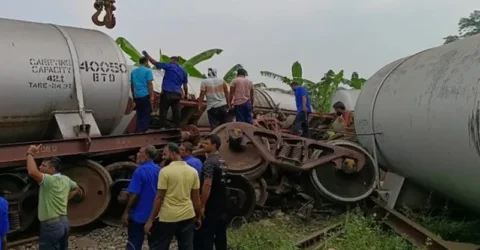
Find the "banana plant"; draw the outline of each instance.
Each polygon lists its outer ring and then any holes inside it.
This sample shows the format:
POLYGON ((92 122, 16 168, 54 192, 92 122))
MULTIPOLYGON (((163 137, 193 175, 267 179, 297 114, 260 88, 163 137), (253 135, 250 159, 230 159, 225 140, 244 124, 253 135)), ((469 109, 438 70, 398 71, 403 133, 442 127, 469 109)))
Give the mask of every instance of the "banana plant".
MULTIPOLYGON (((187 60, 181 57, 179 57, 179 65, 185 69, 189 76, 193 77, 202 78, 206 78, 206 76, 199 71, 199 70, 195 68, 195 65, 199 64, 199 63, 210 59, 215 55, 221 54, 223 50, 219 49, 211 49, 206 51, 205 51, 187 60)), ((160 62, 169 62, 170 57, 161 53, 161 50, 160 52, 160 62)))
POLYGON ((264 76, 272 78, 283 82, 287 84, 287 85, 291 85, 292 82, 296 82, 302 85, 305 84, 310 83, 314 83, 314 82, 307 79, 305 79, 301 76, 303 75, 302 68, 301 64, 297 61, 295 61, 292 65, 291 69, 292 75, 291 79, 290 77, 284 76, 268 71, 262 71, 260 72, 262 76, 264 76))
POLYGON ((320 112, 328 112, 330 109, 331 101, 334 94, 337 90, 339 86, 344 80, 344 73, 342 69, 339 73, 335 73, 333 70, 329 70, 323 77, 320 82, 314 83, 313 82, 304 84, 304 86, 309 92, 310 98, 311 96, 312 105, 314 109, 320 112))
POLYGON ((269 91, 282 93, 286 94, 290 94, 293 95, 294 93, 294 91, 290 90, 292 89, 288 90, 279 88, 271 88, 267 87, 265 83, 261 82, 253 84, 253 87, 256 89, 268 90, 269 91))
POLYGON ((230 83, 236 76, 238 68, 239 69, 244 67, 240 64, 236 64, 229 70, 227 72, 224 76, 223 79, 225 82, 230 83))
POLYGON ((357 72, 353 72, 350 80, 348 79, 343 79, 342 83, 351 87, 355 89, 360 89, 362 88, 364 84, 367 80, 363 78, 360 78, 357 72))
POLYGON ((126 39, 122 37, 120 37, 116 39, 116 42, 120 47, 130 58, 134 63, 135 66, 138 66, 139 59, 142 57, 141 53, 126 39))
MULTIPOLYGON (((207 77, 194 67, 200 63, 207 60, 211 59, 215 55, 221 54, 223 50, 221 49, 210 49, 199 54, 187 60, 179 56, 179 65, 192 77, 205 78, 207 77)), ((139 60, 142 56, 139 51, 135 49, 133 45, 124 37, 117 37, 116 42, 125 53, 130 56, 130 58, 137 66, 139 60)), ((160 50, 160 55, 159 62, 169 62, 169 56, 162 54, 160 50)))

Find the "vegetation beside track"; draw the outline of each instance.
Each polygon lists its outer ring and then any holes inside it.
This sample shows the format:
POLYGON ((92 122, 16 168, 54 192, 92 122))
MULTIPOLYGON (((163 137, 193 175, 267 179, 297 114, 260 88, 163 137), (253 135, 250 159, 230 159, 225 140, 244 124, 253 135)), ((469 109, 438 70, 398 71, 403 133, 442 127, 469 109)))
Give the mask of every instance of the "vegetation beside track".
POLYGON ((408 217, 421 225, 433 233, 448 241, 459 242, 465 242, 475 244, 480 244, 480 231, 477 229, 480 228, 480 220, 477 214, 471 214, 463 209, 460 212, 455 209, 449 209, 448 204, 444 206, 442 210, 440 211, 432 209, 429 204, 420 212, 413 212, 407 208, 401 208, 402 212, 408 217))
POLYGON ((363 217, 359 212, 352 212, 345 215, 329 216, 311 218, 307 220, 303 220, 294 215, 282 215, 246 224, 237 229, 229 229, 228 236, 230 250, 259 250, 263 249, 282 250, 292 250, 296 249, 296 242, 306 237, 312 233, 342 220, 345 220, 345 234, 326 243, 325 250, 333 249, 338 250, 418 250, 401 237, 391 232, 387 232, 380 227, 380 225, 371 218, 363 217))

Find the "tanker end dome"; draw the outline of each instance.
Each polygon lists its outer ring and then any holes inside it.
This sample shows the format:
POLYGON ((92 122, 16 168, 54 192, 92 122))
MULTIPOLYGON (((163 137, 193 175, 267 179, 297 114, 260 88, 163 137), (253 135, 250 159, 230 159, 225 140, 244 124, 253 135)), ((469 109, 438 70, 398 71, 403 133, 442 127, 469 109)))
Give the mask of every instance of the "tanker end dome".
POLYGON ((374 134, 373 136, 359 136, 360 143, 377 156, 379 163, 390 171, 400 174, 416 184, 437 192, 476 212, 480 212, 480 190, 478 186, 480 151, 480 62, 479 58, 480 46, 480 34, 448 44, 425 50, 410 56, 399 59, 385 66, 368 79, 358 98, 355 113, 355 126, 357 133, 374 134))
POLYGON ((107 35, 99 31, 54 25, 6 19, 0 19, 0 52, 5 58, 9 58, 9 63, 3 64, 0 70, 2 90, 0 94, 0 122, 1 126, 0 143, 42 140, 54 138, 56 132, 49 129, 56 113, 77 113, 83 107, 94 119, 102 135, 109 135, 119 123, 124 114, 129 96, 129 88, 127 68, 124 56, 114 41, 107 35))

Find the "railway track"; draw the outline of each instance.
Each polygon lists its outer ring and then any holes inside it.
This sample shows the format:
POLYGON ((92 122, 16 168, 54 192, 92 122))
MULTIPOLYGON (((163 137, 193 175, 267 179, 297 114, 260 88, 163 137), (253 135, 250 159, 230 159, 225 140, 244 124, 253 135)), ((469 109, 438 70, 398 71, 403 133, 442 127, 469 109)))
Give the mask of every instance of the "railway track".
POLYGON ((9 249, 16 248, 27 244, 34 243, 38 242, 39 237, 37 236, 32 236, 27 238, 18 240, 12 242, 8 242, 7 246, 8 248, 9 249))
MULTIPOLYGON (((38 249, 34 247, 38 244, 39 238, 38 232, 30 231, 17 235, 12 239, 9 238, 8 244, 7 242, 8 249, 25 249, 24 246, 29 246, 31 247, 26 249, 38 249)), ((71 228, 69 236, 70 237, 69 242, 73 239, 78 239, 84 237, 88 237, 89 234, 100 231, 108 227, 109 226, 99 223, 95 223, 86 227, 78 228, 71 228)), ((121 232, 124 229, 120 228, 115 228, 115 231, 121 232)), ((78 249, 78 248, 72 247, 70 243, 70 249, 78 249)), ((79 249, 84 249, 81 247, 79 249)), ((76 245, 78 244, 73 244, 76 245)))
MULTIPOLYGON (((409 242, 420 249, 431 250, 480 250, 480 246, 468 243, 446 241, 441 238, 397 211, 389 208, 379 200, 376 198, 371 198, 372 204, 366 208, 366 212, 382 224, 389 228, 409 242)), ((325 249, 326 243, 342 235, 344 231, 344 222, 339 222, 322 229, 304 238, 296 244, 297 248, 303 250, 314 250, 325 249)))
POLYGON ((331 225, 312 234, 303 239, 296 244, 297 248, 303 250, 316 250, 323 249, 328 241, 332 240, 335 238, 340 236, 343 232, 344 226, 344 222, 340 222, 331 225))
MULTIPOLYGON (((443 240, 438 236, 429 231, 400 213, 387 207, 381 202, 375 198, 371 198, 372 203, 366 210, 368 216, 372 216, 381 223, 395 232, 413 245, 420 249, 431 250, 479 250, 480 246, 465 243, 451 242, 443 240)), ((315 250, 326 249, 327 243, 342 235, 345 231, 345 221, 332 224, 309 235, 296 243, 298 250, 315 250)), ((20 249, 21 246, 35 244, 39 238, 31 234, 24 238, 12 241, 8 245, 9 249, 20 249)), ((70 234, 78 239, 88 235, 95 230, 102 230, 108 226, 98 226, 81 229, 73 229, 70 234)), ((115 228, 115 232, 122 232, 121 228, 115 228)), ((123 247, 125 243, 120 242, 123 247)), ((101 235, 99 239, 103 239, 101 235)), ((125 237, 126 235, 120 236, 125 237)))

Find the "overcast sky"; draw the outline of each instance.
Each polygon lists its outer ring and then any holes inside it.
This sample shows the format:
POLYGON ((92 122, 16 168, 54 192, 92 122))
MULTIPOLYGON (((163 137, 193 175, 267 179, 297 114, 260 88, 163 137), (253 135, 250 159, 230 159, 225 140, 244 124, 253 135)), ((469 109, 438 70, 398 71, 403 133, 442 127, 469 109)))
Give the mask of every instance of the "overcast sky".
POLYGON ((117 26, 112 30, 92 25, 90 18, 94 11, 92 0, 0 0, 0 17, 96 29, 106 32, 114 39, 119 36, 126 37, 139 50, 145 49, 156 56, 160 47, 166 55, 180 55, 187 59, 197 53, 210 48, 220 48, 224 50, 221 55, 199 65, 198 69, 204 72, 207 67, 216 67, 222 76, 229 68, 238 63, 243 64, 254 82, 265 82, 272 87, 278 87, 283 85, 259 75, 261 70, 267 70, 286 75, 290 75, 291 64, 297 60, 302 64, 305 79, 319 80, 328 69, 336 70, 344 69, 347 74, 356 71, 366 79, 383 66, 392 61, 430 47, 441 45, 443 37, 457 33, 459 18, 467 16, 475 9, 480 9, 479 0, 294 0, 117 0, 117 26))

